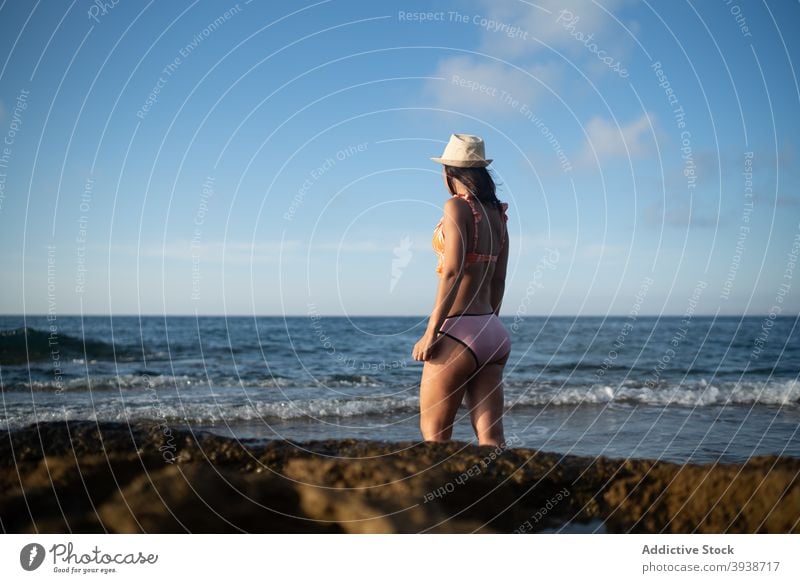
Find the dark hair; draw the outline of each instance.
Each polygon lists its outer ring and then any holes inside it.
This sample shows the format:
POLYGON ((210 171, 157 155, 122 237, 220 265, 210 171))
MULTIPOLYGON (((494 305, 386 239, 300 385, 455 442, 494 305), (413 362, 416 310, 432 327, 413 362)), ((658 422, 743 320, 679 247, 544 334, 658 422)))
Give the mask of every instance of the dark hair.
POLYGON ((467 189, 470 194, 482 202, 488 204, 495 206, 498 210, 502 210, 501 202, 496 195, 496 184, 487 167, 460 167, 444 165, 447 186, 451 194, 455 195, 456 191, 452 179, 454 178, 461 182, 467 189))

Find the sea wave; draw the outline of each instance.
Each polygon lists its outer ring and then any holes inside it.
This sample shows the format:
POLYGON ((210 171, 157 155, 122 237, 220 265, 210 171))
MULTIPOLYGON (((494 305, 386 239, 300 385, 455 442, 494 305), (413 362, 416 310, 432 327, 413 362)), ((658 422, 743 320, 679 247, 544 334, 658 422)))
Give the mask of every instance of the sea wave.
MULTIPOLYGON (((0 427, 13 428, 41 421, 72 419, 107 421, 164 420, 169 423, 220 424, 262 420, 266 421, 313 420, 377 416, 415 415, 419 408, 419 400, 416 394, 406 394, 380 397, 368 396, 340 396, 325 398, 305 398, 272 400, 260 397, 251 399, 225 394, 200 399, 176 398, 97 399, 68 403, 38 403, 35 411, 21 402, 4 410, 4 417, 0 418, 0 427)), ((800 406, 800 383, 796 380, 761 383, 726 383, 714 384, 699 382, 689 386, 677 386, 670 390, 654 390, 644 387, 603 386, 575 387, 507 392, 505 405, 507 412, 543 407, 597 407, 612 404, 630 404, 649 407, 778 406, 796 409, 800 406)))
MULTIPOLYGON (((794 405, 800 404, 800 382, 796 379, 721 381, 710 382, 703 378, 678 383, 662 379, 656 384, 628 378, 616 384, 565 383, 555 380, 532 379, 505 379, 506 402, 522 406, 594 405, 613 402, 660 406, 672 405, 693 406, 705 406, 729 404, 794 405)), ((0 388, 4 393, 69 393, 123 391, 131 394, 148 389, 170 393, 169 388, 185 394, 193 389, 212 390, 225 388, 293 390, 354 389, 358 391, 381 388, 394 393, 418 389, 418 377, 401 379, 379 375, 373 376, 358 374, 335 374, 304 378, 252 375, 230 376, 172 375, 143 370, 138 372, 115 375, 82 377, 55 381, 51 379, 12 381, 5 379, 0 388)))
POLYGON ((324 399, 283 400, 271 403, 262 402, 223 408, 203 405, 192 411, 189 419, 184 415, 167 415, 167 417, 182 420, 189 420, 196 423, 214 423, 222 421, 231 421, 263 419, 291 420, 296 419, 346 418, 397 413, 413 413, 419 409, 419 399, 415 397, 398 398, 394 397, 349 399, 343 398, 324 399))
POLYGON ((0 429, 14 429, 38 422, 67 420, 112 421, 156 421, 166 423, 210 424, 214 425, 247 421, 281 421, 305 419, 346 418, 403 413, 413 414, 419 408, 419 401, 416 397, 400 398, 384 397, 384 398, 350 399, 345 398, 288 400, 274 402, 226 403, 184 403, 172 405, 163 402, 145 403, 127 403, 123 406, 119 401, 94 403, 91 408, 77 408, 39 407, 34 411, 0 417, 0 429))
POLYGON ((115 348, 113 344, 95 340, 76 337, 56 331, 47 331, 29 327, 21 327, 12 329, 0 330, 0 365, 14 365, 54 359, 59 360, 65 358, 87 357, 91 359, 113 359, 115 354, 115 348))
POLYGON ((378 378, 365 375, 338 374, 313 377, 307 379, 282 377, 278 375, 266 376, 243 375, 239 377, 231 376, 209 376, 181 374, 177 375, 161 374, 151 370, 113 375, 98 375, 67 379, 30 380, 22 381, 5 381, 0 387, 3 392, 64 392, 112 391, 138 389, 163 389, 174 388, 183 390, 198 387, 231 387, 254 388, 306 388, 310 387, 327 388, 372 387, 389 386, 378 378))
POLYGON ((728 405, 768 405, 793 406, 800 405, 800 383, 797 379, 764 381, 749 381, 709 383, 703 379, 695 382, 652 388, 646 385, 630 386, 593 385, 588 387, 566 387, 553 391, 525 391, 512 403, 523 406, 595 405, 615 402, 656 406, 668 406, 672 405, 696 407, 728 405))

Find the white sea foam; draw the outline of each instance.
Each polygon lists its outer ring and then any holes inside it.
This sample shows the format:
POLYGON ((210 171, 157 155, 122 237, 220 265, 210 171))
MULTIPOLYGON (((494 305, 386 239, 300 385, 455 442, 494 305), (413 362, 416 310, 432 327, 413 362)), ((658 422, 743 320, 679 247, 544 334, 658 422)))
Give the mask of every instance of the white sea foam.
MULTIPOLYGON (((35 413, 24 399, 14 402, 8 399, 0 423, 0 428, 14 428, 41 421, 61 420, 65 418, 110 421, 161 419, 198 424, 214 424, 256 420, 274 421, 327 419, 390 415, 417 415, 419 400, 414 390, 413 396, 343 396, 312 398, 268 398, 262 395, 249 401, 239 394, 213 394, 211 399, 198 396, 165 397, 155 400, 145 393, 124 397, 102 398, 96 395, 65 403, 54 398, 37 404, 35 413)), ((765 406, 800 407, 800 382, 793 379, 784 381, 709 383, 701 380, 687 385, 653 389, 645 386, 614 386, 598 385, 582 387, 510 389, 506 391, 506 408, 513 411, 522 408, 549 406, 596 406, 611 403, 625 403, 651 407, 765 406)), ((288 392, 271 393, 267 395, 287 397, 288 392)))
POLYGON ((38 422, 57 421, 65 419, 99 421, 129 421, 162 419, 168 422, 185 422, 193 424, 220 424, 256 420, 280 420, 334 418, 343 418, 405 412, 412 414, 419 408, 419 401, 416 397, 402 398, 387 397, 366 399, 313 399, 231 404, 226 402, 197 403, 187 402, 177 405, 161 403, 123 403, 119 400, 96 402, 93 407, 82 408, 38 407, 35 413, 31 411, 0 418, 0 429, 12 429, 38 422))
POLYGON ((128 373, 111 376, 85 377, 63 380, 59 383, 49 380, 36 380, 5 384, 3 389, 7 391, 25 392, 96 391, 159 388, 171 388, 185 389, 195 387, 287 388, 306 387, 312 386, 323 387, 377 387, 383 384, 378 379, 364 375, 338 375, 311 377, 307 380, 265 376, 260 378, 250 378, 230 376, 220 376, 207 378, 191 375, 141 374, 128 373))
POLYGON ((520 394, 514 401, 517 405, 586 405, 619 402, 656 406, 678 405, 683 406, 709 406, 729 404, 744 405, 769 405, 792 406, 800 405, 800 382, 795 379, 781 381, 753 381, 709 383, 703 379, 697 382, 652 389, 646 386, 619 386, 597 385, 586 387, 568 387, 540 392, 528 391, 520 394))

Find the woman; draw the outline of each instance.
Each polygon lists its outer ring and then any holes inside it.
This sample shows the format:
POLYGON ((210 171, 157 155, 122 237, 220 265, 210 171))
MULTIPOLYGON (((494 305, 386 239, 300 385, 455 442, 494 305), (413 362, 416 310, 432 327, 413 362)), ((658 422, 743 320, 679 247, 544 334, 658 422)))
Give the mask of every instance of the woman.
POLYGON ((430 158, 443 165, 443 178, 452 197, 445 202, 443 217, 434 230, 433 246, 440 259, 436 270, 440 277, 435 304, 425 333, 413 348, 413 359, 424 361, 420 392, 420 428, 425 441, 445 441, 451 438, 454 418, 465 396, 474 430, 480 445, 505 446, 502 421, 503 403, 502 373, 511 347, 509 335, 498 316, 504 292, 508 255, 506 204, 497 200, 494 181, 486 168, 493 159, 485 159, 484 142, 480 137, 467 134, 452 134, 441 158, 430 158))

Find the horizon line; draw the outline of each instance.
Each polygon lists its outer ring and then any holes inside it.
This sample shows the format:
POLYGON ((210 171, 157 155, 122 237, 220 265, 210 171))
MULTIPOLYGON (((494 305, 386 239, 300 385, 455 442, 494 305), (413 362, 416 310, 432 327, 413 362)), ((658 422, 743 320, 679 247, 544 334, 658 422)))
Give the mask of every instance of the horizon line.
MULTIPOLYGON (((247 317, 293 318, 326 317, 363 317, 386 318, 394 317, 409 318, 429 318, 430 314, 419 315, 415 314, 398 315, 394 314, 320 314, 315 312, 314 314, 205 314, 179 313, 59 313, 55 314, 55 320, 59 317, 109 317, 113 316, 124 317, 136 316, 143 317, 234 317, 238 318, 247 317)), ((619 314, 526 314, 520 318, 535 318, 558 317, 562 318, 603 317, 631 317, 630 313, 619 314)), ((757 318, 770 317, 770 313, 758 314, 731 314, 693 313, 690 317, 724 317, 757 318)), ((2 313, 0 317, 47 317, 51 314, 43 313, 2 313)), ((638 314, 634 317, 686 317, 686 314, 674 313, 666 314, 638 314)), ((775 314, 773 318, 800 318, 800 313, 795 314, 775 314)), ((500 317, 517 317, 517 314, 500 314, 500 317)))

